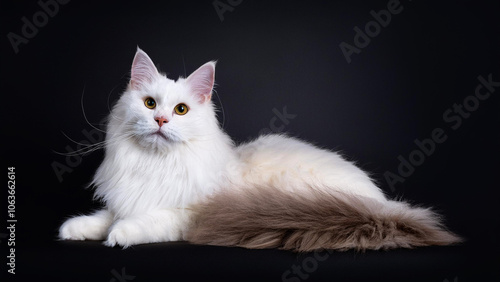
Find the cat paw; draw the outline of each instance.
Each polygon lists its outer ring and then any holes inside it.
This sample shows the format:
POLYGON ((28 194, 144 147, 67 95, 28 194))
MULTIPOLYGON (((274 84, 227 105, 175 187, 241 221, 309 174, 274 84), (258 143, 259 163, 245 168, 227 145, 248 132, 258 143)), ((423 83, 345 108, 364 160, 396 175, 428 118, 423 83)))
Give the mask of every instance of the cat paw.
POLYGON ((63 240, 102 240, 106 238, 107 225, 100 220, 91 216, 80 216, 71 218, 64 222, 59 229, 59 233, 58 237, 63 240))
POLYGON ((105 245, 110 247, 119 246, 126 248, 133 245, 144 243, 149 243, 147 239, 144 235, 139 225, 131 221, 123 220, 118 222, 112 226, 110 231, 104 244, 105 245))

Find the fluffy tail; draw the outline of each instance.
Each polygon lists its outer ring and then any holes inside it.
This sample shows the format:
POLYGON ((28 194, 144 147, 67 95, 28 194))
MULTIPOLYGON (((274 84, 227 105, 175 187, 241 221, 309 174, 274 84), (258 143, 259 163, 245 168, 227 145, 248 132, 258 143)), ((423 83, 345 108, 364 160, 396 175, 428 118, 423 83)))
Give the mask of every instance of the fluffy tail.
POLYGON ((370 249, 410 248, 419 246, 438 245, 447 245, 463 241, 459 237, 444 228, 437 214, 426 208, 411 207, 408 203, 392 201, 384 203, 368 198, 338 193, 311 192, 307 197, 272 189, 249 189, 244 192, 229 192, 221 193, 195 208, 195 218, 186 238, 191 243, 224 246, 236 246, 254 249, 277 248, 301 252, 328 249, 344 250, 351 249, 363 250, 370 249))

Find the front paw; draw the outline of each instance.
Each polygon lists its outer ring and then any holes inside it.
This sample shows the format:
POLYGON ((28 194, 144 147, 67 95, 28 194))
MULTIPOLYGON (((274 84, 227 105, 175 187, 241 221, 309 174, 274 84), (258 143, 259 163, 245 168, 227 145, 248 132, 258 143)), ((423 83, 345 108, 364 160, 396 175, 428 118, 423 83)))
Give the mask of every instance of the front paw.
POLYGON ((133 245, 144 243, 148 243, 147 238, 144 237, 143 231, 138 224, 131 220, 121 220, 114 224, 110 229, 107 239, 104 243, 106 246, 113 247, 117 245, 126 248, 133 245))
POLYGON ((60 228, 58 237, 63 240, 103 240, 106 236, 107 226, 97 219, 90 216, 79 216, 77 217, 71 218, 64 222, 60 228))

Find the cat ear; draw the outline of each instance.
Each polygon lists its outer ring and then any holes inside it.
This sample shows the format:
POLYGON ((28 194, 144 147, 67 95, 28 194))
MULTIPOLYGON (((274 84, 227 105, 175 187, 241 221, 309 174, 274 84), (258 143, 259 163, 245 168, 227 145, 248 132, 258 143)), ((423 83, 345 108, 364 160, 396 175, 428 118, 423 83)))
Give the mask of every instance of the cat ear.
POLYGON ((190 86, 191 90, 199 99, 200 103, 204 103, 210 100, 214 84, 215 76, 215 67, 216 61, 212 61, 207 63, 200 67, 189 76, 186 80, 187 84, 190 86))
POLYGON ((151 83, 159 74, 157 69, 152 61, 148 55, 138 47, 132 64, 131 73, 130 85, 132 89, 138 90, 139 89, 146 84, 151 83))

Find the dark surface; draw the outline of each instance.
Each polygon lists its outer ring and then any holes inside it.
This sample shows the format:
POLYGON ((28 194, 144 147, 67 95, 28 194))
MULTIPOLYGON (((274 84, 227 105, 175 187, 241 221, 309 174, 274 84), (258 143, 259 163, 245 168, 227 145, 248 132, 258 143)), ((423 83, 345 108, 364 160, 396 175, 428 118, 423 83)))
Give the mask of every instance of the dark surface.
MULTIPOLYGON (((190 245, 185 243, 168 243, 139 246, 126 250, 106 248, 95 242, 55 242, 58 226, 70 215, 89 212, 100 205, 92 201, 92 190, 84 188, 102 159, 102 150, 74 159, 54 153, 77 149, 75 142, 90 140, 85 133, 93 130, 82 114, 82 101, 88 121, 97 127, 126 85, 130 64, 138 44, 171 79, 188 74, 207 61, 217 59, 215 103, 221 108, 220 118, 225 130, 238 142, 247 140, 266 130, 275 116, 274 109, 296 115, 281 130, 327 148, 339 150, 370 172, 389 196, 436 208, 444 217, 448 227, 468 239, 463 246, 358 253, 352 252, 330 254, 305 281, 500 281, 500 267, 498 175, 500 110, 499 87, 459 124, 443 119, 443 113, 473 94, 480 76, 492 75, 493 81, 500 81, 500 2, 490 1, 401 1, 403 9, 348 63, 339 47, 342 41, 353 45, 354 26, 362 28, 372 19, 369 11, 386 9, 388 1, 284 1, 278 2, 244 1, 220 20, 211 1, 109 1, 105 2, 71 1, 60 8, 27 44, 21 44, 16 55, 8 39, 9 32, 22 34, 22 17, 32 18, 42 8, 34 1, 1 1, 0 6, 0 53, 2 166, 16 166, 16 276, 9 275, 2 266, 2 275, 11 280, 50 278, 54 281, 119 281, 112 270, 134 276, 134 281, 180 281, 201 278, 207 280, 281 280, 284 272, 303 262, 308 256, 273 250, 249 250, 190 245), (400 155, 406 159, 417 147, 413 141, 428 139, 435 128, 441 128, 448 138, 404 180, 391 187, 384 178, 385 171, 397 173, 400 155), (71 171, 57 177, 52 167, 56 163, 71 167, 71 171)), ((5 234, 7 188, 1 199, 2 216, 0 235, 5 234)), ((0 262, 5 267, 8 253, 7 239, 2 235, 0 262)))
POLYGON ((469 260, 463 254, 467 247, 436 247, 411 250, 397 250, 389 252, 368 252, 364 253, 346 252, 329 253, 325 251, 317 254, 321 258, 325 257, 326 260, 313 262, 314 254, 295 255, 289 252, 273 250, 248 250, 237 248, 221 248, 206 246, 194 246, 180 242, 155 244, 136 246, 126 250, 106 248, 95 242, 62 242, 52 248, 35 248, 33 253, 26 254, 26 264, 30 266, 30 271, 20 271, 19 278, 44 277, 48 280, 65 281, 92 281, 97 277, 105 278, 100 280, 108 280, 114 277, 110 270, 111 267, 121 273, 123 266, 127 275, 136 276, 135 281, 170 281, 177 281, 197 279, 211 281, 281 281, 296 281, 299 276, 309 281, 321 280, 325 278, 329 281, 442 281, 446 278, 452 281, 455 276, 460 277, 459 281, 466 281, 467 270, 463 268, 469 260), (301 268, 301 274, 292 274, 294 265, 301 268), (49 262, 56 267, 48 269, 41 261, 49 262))

